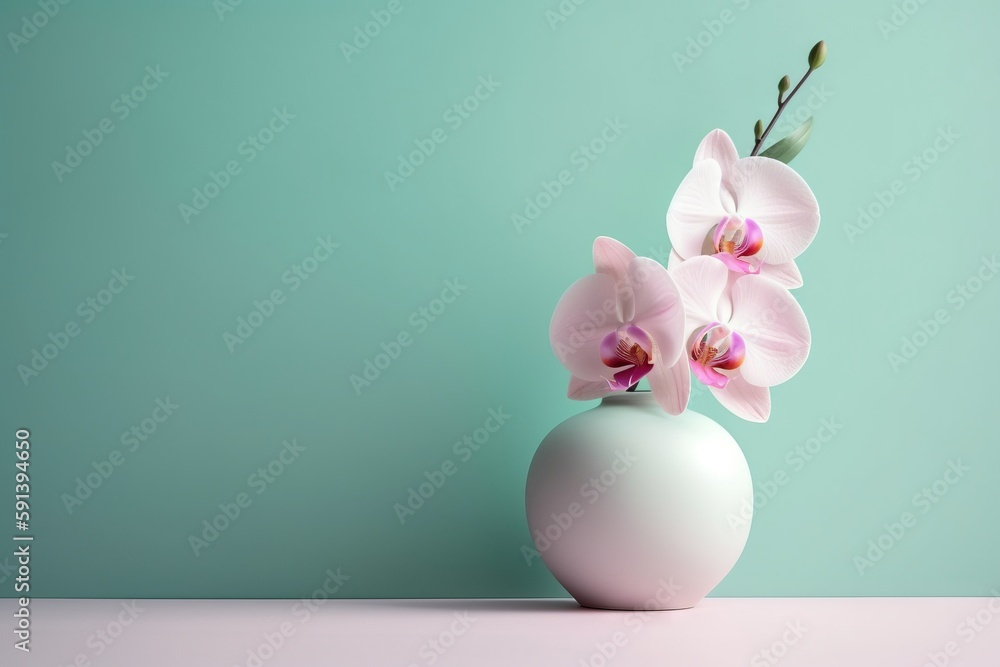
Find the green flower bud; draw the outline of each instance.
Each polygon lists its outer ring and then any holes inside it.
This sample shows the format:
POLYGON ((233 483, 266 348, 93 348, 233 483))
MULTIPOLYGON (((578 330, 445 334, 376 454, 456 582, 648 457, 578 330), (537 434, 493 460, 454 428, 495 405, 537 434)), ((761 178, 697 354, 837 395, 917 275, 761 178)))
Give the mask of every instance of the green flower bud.
POLYGON ((778 82, 778 89, 780 94, 784 94, 790 87, 790 80, 788 75, 786 75, 778 82))
POLYGON ((762 120, 758 119, 754 127, 754 131, 755 141, 759 141, 763 133, 764 129, 763 125, 762 120))
POLYGON ((809 54, 808 59, 810 70, 818 69, 825 61, 827 53, 827 49, 824 41, 820 41, 812 48, 809 54))

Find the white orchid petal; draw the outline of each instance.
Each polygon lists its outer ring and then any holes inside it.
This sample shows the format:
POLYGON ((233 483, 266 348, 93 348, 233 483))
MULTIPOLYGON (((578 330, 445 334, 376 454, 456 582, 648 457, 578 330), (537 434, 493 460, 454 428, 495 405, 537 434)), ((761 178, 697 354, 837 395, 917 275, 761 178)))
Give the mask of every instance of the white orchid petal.
POLYGON ((650 335, 659 353, 653 359, 654 366, 673 365, 681 354, 685 339, 685 308, 679 290, 667 270, 655 260, 643 257, 635 257, 629 265, 629 280, 634 292, 635 310, 632 322, 650 335))
POLYGON ((636 256, 634 252, 626 246, 613 238, 601 236, 595 240, 593 248, 593 256, 595 272, 609 275, 615 279, 618 291, 620 311, 618 314, 622 321, 630 321, 634 311, 634 301, 631 289, 628 282, 628 268, 630 263, 636 256))
POLYGON ((682 356, 673 366, 655 365, 650 373, 646 376, 654 396, 661 407, 670 414, 675 415, 681 414, 686 408, 690 397, 691 383, 689 366, 686 356, 682 356))
POLYGON ((702 141, 695 152, 694 164, 706 159, 713 159, 720 165, 722 190, 721 197, 724 207, 729 211, 735 211, 730 175, 732 167, 739 159, 738 152, 732 140, 727 133, 720 129, 711 131, 702 141))
POLYGON ((737 213, 744 217, 753 219, 763 231, 764 243, 759 255, 766 263, 779 264, 792 260, 803 252, 815 238, 819 226, 820 216, 818 202, 808 185, 794 170, 778 160, 758 156, 740 159, 732 168, 731 183, 736 202, 737 213))
POLYGON ((667 267, 668 271, 672 269, 685 260, 675 251, 672 248, 669 254, 667 262, 667 267))
POLYGON ((706 239, 712 230, 728 215, 721 198, 721 167, 715 160, 707 159, 698 162, 684 178, 671 200, 666 217, 667 230, 673 249, 682 257, 686 259, 703 254, 706 239))
POLYGON ((583 277, 572 284, 558 302, 550 323, 550 344, 557 357, 570 372, 583 380, 596 381, 608 375, 609 370, 601 360, 599 349, 601 340, 621 324, 616 317, 617 299, 615 282, 612 277, 601 273, 595 273, 583 277))
POLYGON ((603 379, 595 381, 584 380, 576 376, 571 376, 567 391, 567 397, 573 400, 586 401, 601 398, 611 392, 608 382, 603 379))
POLYGON ((733 314, 729 325, 743 337, 746 348, 746 358, 739 370, 744 379, 750 384, 767 387, 778 385, 795 375, 805 362, 811 345, 811 335, 807 321, 802 309, 788 290, 773 280, 760 276, 744 276, 735 281, 732 287, 733 314))
POLYGON ((723 173, 739 159, 738 152, 733 142, 727 133, 720 129, 715 129, 703 138, 696 151, 694 159, 694 165, 705 159, 712 159, 719 163, 723 173))
POLYGON ((724 407, 740 418, 754 422, 767 422, 770 412, 770 393, 768 388, 751 385, 740 375, 731 378, 725 388, 710 387, 711 392, 724 407))
POLYGON ((670 274, 674 280, 681 295, 686 315, 685 341, 693 331, 715 321, 727 322, 730 307, 727 288, 730 271, 722 262, 712 256, 696 256, 682 262, 670 270, 670 274))
POLYGON ((788 262, 777 264, 762 263, 759 275, 772 279, 789 289, 794 289, 803 286, 803 280, 799 269, 794 261, 788 261, 788 262))

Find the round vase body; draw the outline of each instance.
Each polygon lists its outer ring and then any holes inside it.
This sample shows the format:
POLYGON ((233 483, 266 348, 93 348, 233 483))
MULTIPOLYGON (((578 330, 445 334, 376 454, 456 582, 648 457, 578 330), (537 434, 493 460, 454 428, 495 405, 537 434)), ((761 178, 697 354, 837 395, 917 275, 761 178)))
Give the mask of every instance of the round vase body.
POLYGON ((568 419, 549 432, 534 455, 526 483, 527 522, 538 552, 553 575, 582 606, 610 609, 647 610, 691 608, 719 583, 737 562, 749 534, 753 503, 752 479, 742 450, 726 430, 707 417, 689 410, 676 417, 664 412, 649 392, 624 392, 605 397, 599 406, 568 419))

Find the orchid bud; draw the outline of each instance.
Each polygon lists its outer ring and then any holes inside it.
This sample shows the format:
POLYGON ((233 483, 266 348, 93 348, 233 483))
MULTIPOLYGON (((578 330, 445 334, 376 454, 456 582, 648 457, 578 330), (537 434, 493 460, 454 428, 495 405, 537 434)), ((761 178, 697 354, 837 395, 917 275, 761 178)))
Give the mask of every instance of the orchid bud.
POLYGON ((810 70, 818 69, 825 61, 827 53, 827 49, 824 41, 819 41, 811 50, 808 57, 808 61, 810 70))
POLYGON ((778 83, 778 87, 779 93, 783 95, 790 87, 790 80, 788 75, 784 75, 778 83))
POLYGON ((758 119, 754 127, 754 131, 755 141, 759 141, 763 133, 764 129, 763 125, 762 120, 758 119))

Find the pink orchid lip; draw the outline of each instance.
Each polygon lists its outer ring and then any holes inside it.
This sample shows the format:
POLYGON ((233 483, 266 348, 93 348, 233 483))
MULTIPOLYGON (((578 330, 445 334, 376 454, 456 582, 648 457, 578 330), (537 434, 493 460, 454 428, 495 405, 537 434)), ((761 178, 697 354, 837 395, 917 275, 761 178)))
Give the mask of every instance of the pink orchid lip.
POLYGON ((730 270, 746 274, 757 274, 760 270, 760 260, 756 257, 763 245, 763 234, 759 226, 754 220, 734 215, 723 218, 716 227, 713 236, 713 245, 716 252, 714 256, 724 262, 730 270))
POLYGON ((692 338, 689 364, 694 374, 703 384, 718 388, 725 388, 731 377, 721 372, 717 369, 732 371, 740 367, 746 358, 746 347, 742 336, 725 325, 718 322, 714 322, 699 330, 692 338))
POLYGON ((752 262, 742 260, 727 252, 720 252, 712 255, 721 261, 732 271, 740 273, 754 275, 760 272, 761 262, 750 263, 752 262))
POLYGON ((607 380, 610 389, 614 391, 626 389, 633 385, 652 370, 652 340, 642 328, 630 323, 621 326, 607 334, 602 340, 600 346, 600 355, 603 363, 610 368, 621 369, 613 375, 613 379, 607 380))

